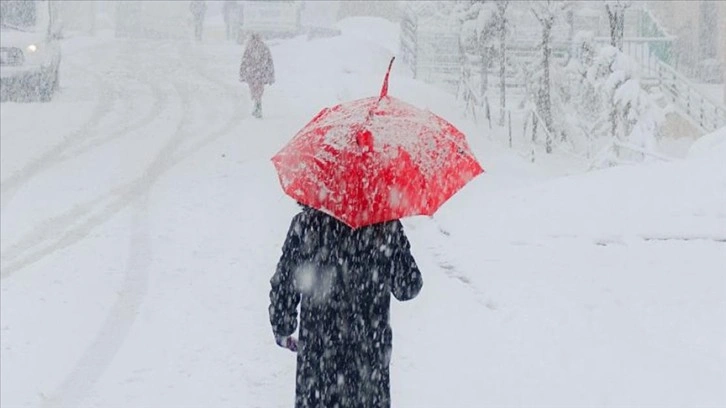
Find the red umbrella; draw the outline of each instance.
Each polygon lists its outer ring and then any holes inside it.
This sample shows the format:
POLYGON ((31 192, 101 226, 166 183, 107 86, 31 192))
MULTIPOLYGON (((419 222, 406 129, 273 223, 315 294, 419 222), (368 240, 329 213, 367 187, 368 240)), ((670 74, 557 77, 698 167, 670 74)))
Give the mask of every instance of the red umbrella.
POLYGON ((325 212, 354 228, 415 215, 431 215, 447 200, 468 182, 483 171, 469 148, 464 134, 443 118, 387 95, 388 79, 393 59, 391 59, 380 96, 361 99, 324 109, 302 128, 288 144, 272 158, 284 191, 298 202, 325 212))

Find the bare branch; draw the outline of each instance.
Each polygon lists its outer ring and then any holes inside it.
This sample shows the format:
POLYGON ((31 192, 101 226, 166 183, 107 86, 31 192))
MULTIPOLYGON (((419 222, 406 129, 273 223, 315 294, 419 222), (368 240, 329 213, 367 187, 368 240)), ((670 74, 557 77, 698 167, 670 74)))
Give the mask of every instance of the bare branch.
POLYGON ((530 9, 538 21, 540 21, 540 23, 544 24, 544 20, 541 18, 534 8, 530 9))

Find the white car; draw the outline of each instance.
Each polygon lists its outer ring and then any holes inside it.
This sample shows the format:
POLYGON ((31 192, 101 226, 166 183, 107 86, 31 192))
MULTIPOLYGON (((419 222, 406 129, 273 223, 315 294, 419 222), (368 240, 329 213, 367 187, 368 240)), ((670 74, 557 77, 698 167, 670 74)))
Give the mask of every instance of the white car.
POLYGON ((0 95, 3 100, 12 97, 28 98, 49 101, 59 86, 59 68, 61 57, 59 40, 61 36, 60 22, 57 18, 56 2, 52 0, 1 0, 0 5, 0 95))

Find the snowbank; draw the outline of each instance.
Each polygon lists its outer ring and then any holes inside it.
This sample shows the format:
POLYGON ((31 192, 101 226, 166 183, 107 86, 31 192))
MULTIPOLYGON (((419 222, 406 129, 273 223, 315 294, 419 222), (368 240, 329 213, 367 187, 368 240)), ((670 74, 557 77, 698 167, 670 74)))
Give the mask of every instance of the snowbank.
POLYGON ((709 156, 713 157, 718 156, 722 161, 726 156, 726 126, 709 134, 702 136, 695 142, 694 142, 689 150, 689 157, 695 157, 709 156))
MULTIPOLYGON (((415 248, 430 248, 434 261, 450 280, 442 283, 468 290, 477 301, 436 302, 424 292, 425 306, 435 303, 436 312, 451 319, 438 326, 419 329, 416 337, 438 337, 439 348, 458 340, 464 348, 448 348, 445 357, 407 355, 419 369, 459 374, 450 394, 461 407, 479 400, 485 406, 708 406, 726 403, 722 385, 726 377, 726 356, 722 340, 726 335, 726 274, 726 170, 722 136, 713 135, 702 142, 709 154, 696 154, 684 161, 614 168, 493 193, 485 175, 467 187, 436 215, 434 224, 416 220, 407 221, 415 248)), ((432 406, 452 402, 431 392, 424 399, 432 406)), ((417 380, 436 384, 432 375, 417 380)))

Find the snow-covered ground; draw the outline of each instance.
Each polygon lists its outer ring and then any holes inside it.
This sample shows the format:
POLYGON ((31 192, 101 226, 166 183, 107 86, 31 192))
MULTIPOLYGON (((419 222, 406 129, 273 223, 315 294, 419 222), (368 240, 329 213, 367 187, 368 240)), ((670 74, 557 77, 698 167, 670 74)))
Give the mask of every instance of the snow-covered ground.
MULTIPOLYGON (((274 345, 267 317, 269 282, 295 205, 282 193, 269 158, 323 106, 377 93, 396 40, 392 24, 369 18, 343 22, 341 37, 308 41, 305 37, 271 42, 278 82, 265 93, 263 121, 251 118, 247 90, 236 81, 241 47, 220 41, 204 43, 72 38, 65 43, 61 94, 50 104, 2 103, 0 117, 1 221, 1 406, 6 407, 290 407, 294 398, 294 356, 274 345)), ((486 136, 487 129, 462 118, 460 106, 451 96, 399 73, 394 65, 389 93, 443 115, 470 135, 470 143, 487 171, 447 203, 433 219, 415 217, 404 222, 426 284, 416 300, 393 305, 394 353, 391 367, 394 407, 634 407, 726 407, 726 172, 726 128, 702 141, 685 160, 567 175, 568 161, 548 159, 533 164, 486 136)))
POLYGON ((695 84, 696 88, 704 95, 712 101, 718 103, 723 103, 724 99, 724 83, 718 84, 703 83, 695 84))

